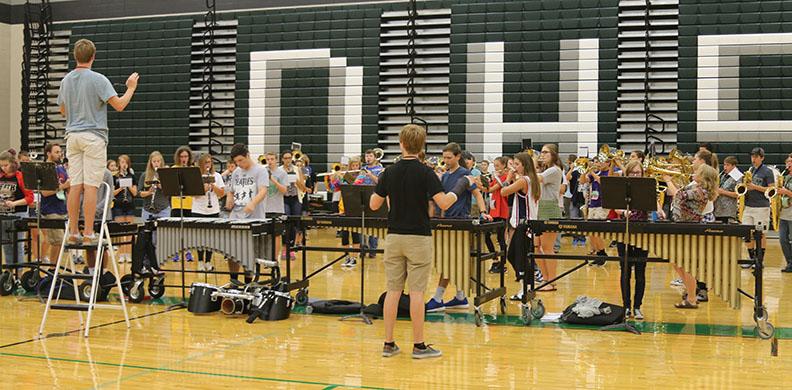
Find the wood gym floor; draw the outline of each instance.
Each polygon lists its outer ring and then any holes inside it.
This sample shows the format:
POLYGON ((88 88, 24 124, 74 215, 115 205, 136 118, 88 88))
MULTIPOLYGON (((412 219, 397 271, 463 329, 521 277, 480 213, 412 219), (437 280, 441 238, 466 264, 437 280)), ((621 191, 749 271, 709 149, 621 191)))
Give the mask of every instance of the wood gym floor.
MULTIPOLYGON (((551 324, 520 325, 518 304, 509 302, 507 316, 499 315, 495 301, 484 306, 488 324, 478 329, 474 324, 472 310, 428 315, 427 342, 435 344, 445 355, 437 360, 414 361, 409 355, 411 336, 409 321, 397 322, 397 339, 404 353, 388 360, 380 356, 383 337, 382 322, 376 319, 372 327, 356 321, 340 322, 336 316, 308 315, 298 308, 287 321, 245 323, 243 318, 214 314, 198 316, 183 310, 166 310, 180 292, 170 288, 165 299, 129 305, 132 328, 126 329, 121 314, 115 311, 96 311, 90 338, 83 338, 77 313, 58 311, 51 315, 44 340, 35 339, 44 306, 32 295, 0 297, 0 388, 127 388, 145 386, 156 388, 217 388, 240 385, 261 388, 537 388, 705 388, 734 389, 787 387, 784 379, 792 366, 792 289, 792 276, 779 273, 782 258, 777 240, 770 240, 765 282, 767 306, 779 340, 779 356, 770 356, 770 342, 754 338, 751 303, 744 299, 741 311, 731 310, 715 295, 698 310, 686 311, 672 308, 680 293, 668 285, 673 275, 668 264, 649 264, 641 335, 551 324)), ((550 312, 559 312, 583 293, 619 304, 618 265, 610 263, 603 268, 587 267, 560 282, 558 292, 540 294, 550 312)), ((337 265, 312 279, 311 297, 358 300, 359 269, 345 270, 337 265)), ((366 301, 370 303, 385 289, 380 257, 366 263, 366 301)), ((313 243, 332 244, 336 242, 330 230, 311 232, 313 243)), ((332 258, 315 252, 308 257, 313 269, 332 258)), ((743 270, 743 287, 752 292, 753 278, 743 270)), ((510 294, 517 290, 511 269, 506 276, 510 294)), ((566 241, 562 252, 583 252, 566 241)), ((559 269, 569 269, 575 262, 562 262, 559 269)), ((428 287, 434 292, 435 276, 428 287)), ((496 276, 487 275, 494 285, 496 276)))

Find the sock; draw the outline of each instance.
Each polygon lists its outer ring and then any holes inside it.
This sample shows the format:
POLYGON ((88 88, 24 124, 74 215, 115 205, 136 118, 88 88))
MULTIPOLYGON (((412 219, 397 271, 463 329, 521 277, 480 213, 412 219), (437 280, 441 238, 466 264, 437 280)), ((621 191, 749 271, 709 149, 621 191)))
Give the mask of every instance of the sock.
POLYGON ((390 347, 395 347, 396 345, 396 343, 394 342, 385 342, 384 345, 390 347))
POLYGON ((456 295, 456 299, 461 301, 465 299, 467 299, 466 298, 465 294, 463 290, 457 290, 456 295))
POLYGON ((445 288, 443 287, 437 287, 436 292, 433 298, 435 301, 439 302, 443 302, 443 297, 445 290, 445 288))
POLYGON ((90 267, 88 268, 89 272, 89 275, 94 275, 95 273, 95 267, 90 267))
POLYGON ((749 257, 752 259, 754 259, 755 255, 755 249, 748 249, 749 257))
POLYGON ((230 277, 233 281, 234 280, 238 281, 239 273, 231 273, 230 277))
POLYGON ((245 275, 244 278, 244 283, 246 284, 250 284, 252 281, 253 280, 251 276, 245 275))
POLYGON ((420 342, 422 343, 416 343, 414 344, 414 348, 418 349, 423 350, 427 348, 424 342, 420 342))
POLYGON ((597 252, 597 255, 602 256, 607 256, 607 254, 605 250, 601 250, 597 252))

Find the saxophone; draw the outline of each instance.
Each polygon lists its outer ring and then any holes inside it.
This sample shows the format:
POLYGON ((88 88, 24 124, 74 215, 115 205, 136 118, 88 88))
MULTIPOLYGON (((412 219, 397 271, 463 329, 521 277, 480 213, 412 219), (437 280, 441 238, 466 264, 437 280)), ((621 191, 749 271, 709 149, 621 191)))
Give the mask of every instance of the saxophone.
POLYGON ((736 184, 735 191, 738 196, 738 217, 740 221, 742 220, 745 206, 745 197, 748 191, 747 187, 752 181, 752 168, 745 172, 741 183, 736 184))
POLYGON ((783 186, 783 174, 778 174, 775 179, 774 185, 766 190, 765 195, 770 200, 771 214, 771 218, 773 225, 774 230, 778 232, 780 220, 781 204, 782 204, 781 199, 779 195, 779 191, 783 186))

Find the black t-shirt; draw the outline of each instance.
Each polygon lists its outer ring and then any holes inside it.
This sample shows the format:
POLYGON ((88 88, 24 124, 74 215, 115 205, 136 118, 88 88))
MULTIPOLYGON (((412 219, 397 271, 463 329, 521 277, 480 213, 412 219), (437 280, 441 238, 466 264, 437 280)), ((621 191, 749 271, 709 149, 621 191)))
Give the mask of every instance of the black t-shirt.
POLYGON ((384 170, 380 176, 374 192, 382 197, 389 197, 390 207, 388 215, 388 233, 398 234, 431 236, 430 221, 428 214, 428 201, 435 195, 444 191, 437 175, 429 167, 414 159, 404 159, 384 170))

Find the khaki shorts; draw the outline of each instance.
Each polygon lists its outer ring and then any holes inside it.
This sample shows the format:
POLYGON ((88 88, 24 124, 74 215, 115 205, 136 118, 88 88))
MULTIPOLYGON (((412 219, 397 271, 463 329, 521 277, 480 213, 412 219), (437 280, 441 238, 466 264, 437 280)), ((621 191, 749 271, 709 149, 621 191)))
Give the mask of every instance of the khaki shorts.
POLYGON ((69 165, 68 174, 70 179, 71 185, 79 185, 83 184, 95 187, 99 187, 103 181, 107 158, 106 142, 98 136, 90 132, 84 131, 85 132, 68 133, 66 140, 66 156, 69 161, 69 165))
POLYGON ((388 234, 385 239, 384 254, 384 264, 388 291, 403 291, 406 280, 409 291, 425 292, 432 267, 433 249, 433 240, 431 236, 388 234))
POLYGON ((594 208, 589 208, 588 211, 588 219, 591 220, 606 220, 608 216, 610 210, 600 207, 596 207, 594 208))
MULTIPOLYGON (((51 245, 60 245, 62 242, 65 230, 65 223, 64 225, 64 229, 42 229, 42 233, 47 243, 51 245)), ((42 215, 42 219, 61 219, 65 220, 67 216, 59 214, 48 214, 46 215, 42 215)), ((54 261, 57 259, 52 259, 50 260, 54 261)))
POLYGON ((764 224, 765 228, 768 228, 771 214, 771 209, 768 207, 745 207, 741 224, 746 225, 755 226, 760 223, 764 224))

